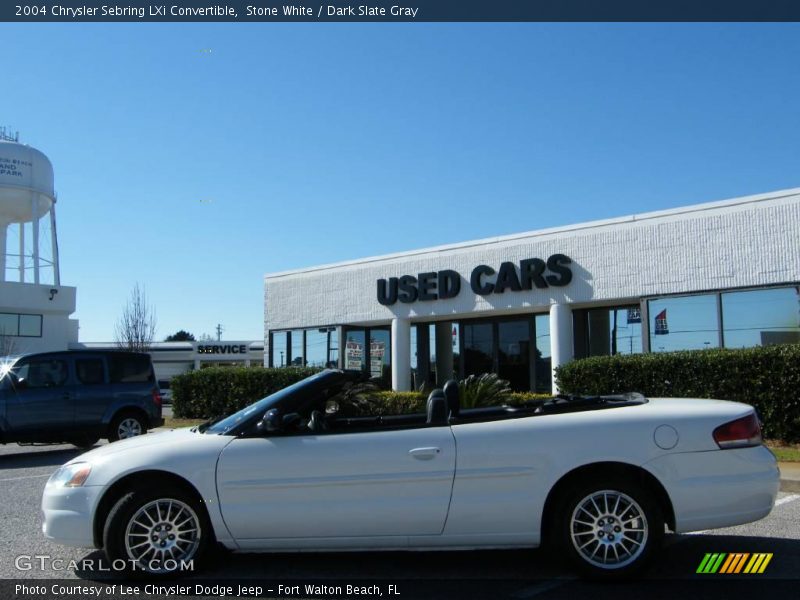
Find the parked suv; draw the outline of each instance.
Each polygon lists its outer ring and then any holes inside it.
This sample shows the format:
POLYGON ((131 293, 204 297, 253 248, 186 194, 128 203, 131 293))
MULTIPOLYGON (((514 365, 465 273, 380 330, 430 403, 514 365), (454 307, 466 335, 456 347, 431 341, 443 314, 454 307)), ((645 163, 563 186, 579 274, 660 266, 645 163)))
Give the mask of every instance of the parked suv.
POLYGON ((80 447, 90 447, 103 437, 111 441, 143 434, 149 429, 163 424, 161 398, 149 355, 142 353, 82 350, 78 351, 55 352, 0 358, 0 443, 68 442, 80 447))

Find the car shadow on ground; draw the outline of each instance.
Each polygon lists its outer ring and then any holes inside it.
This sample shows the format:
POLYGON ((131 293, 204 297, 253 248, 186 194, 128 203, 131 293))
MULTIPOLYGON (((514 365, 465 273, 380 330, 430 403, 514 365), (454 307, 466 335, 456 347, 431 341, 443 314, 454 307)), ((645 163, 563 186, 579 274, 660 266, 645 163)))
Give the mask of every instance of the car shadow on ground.
POLYGON ((0 469, 19 469, 61 465, 87 451, 87 449, 80 449, 70 445, 63 445, 47 451, 35 450, 5 454, 0 454, 0 469))

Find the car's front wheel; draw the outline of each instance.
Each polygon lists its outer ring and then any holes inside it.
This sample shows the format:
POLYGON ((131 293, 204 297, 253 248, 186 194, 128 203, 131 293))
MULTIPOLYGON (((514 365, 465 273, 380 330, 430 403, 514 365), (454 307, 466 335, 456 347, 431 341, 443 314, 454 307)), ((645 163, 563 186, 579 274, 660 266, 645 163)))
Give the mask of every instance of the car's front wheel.
POLYGON ((597 478, 576 487, 569 495, 563 506, 560 518, 559 532, 560 544, 572 561, 586 574, 593 577, 616 577, 629 576, 640 571, 644 567, 661 544, 664 532, 664 519, 659 505, 652 493, 640 484, 615 478, 605 480, 597 478))
POLYGON ((105 524, 103 538, 105 552, 113 569, 122 571, 126 574, 168 575, 177 571, 195 569, 195 562, 200 560, 211 536, 210 524, 203 508, 192 496, 177 486, 166 485, 155 491, 140 489, 128 493, 118 500, 110 512, 105 524))

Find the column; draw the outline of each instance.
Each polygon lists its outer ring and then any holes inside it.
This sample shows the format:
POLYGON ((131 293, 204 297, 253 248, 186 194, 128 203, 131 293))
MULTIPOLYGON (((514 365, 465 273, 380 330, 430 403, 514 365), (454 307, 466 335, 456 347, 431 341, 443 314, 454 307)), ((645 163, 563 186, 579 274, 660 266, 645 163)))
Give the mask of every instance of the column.
POLYGON ((24 222, 20 222, 19 225, 19 282, 24 284, 25 280, 25 260, 24 251, 25 247, 24 242, 25 233, 24 222))
POLYGON ((551 365, 552 388, 554 395, 559 393, 555 375, 556 368, 572 360, 573 352, 572 311, 567 304, 553 304, 550 308, 551 365))
POLYGON ((32 221, 32 251, 33 269, 34 283, 38 285, 40 282, 39 259, 39 198, 38 194, 34 194, 31 201, 32 221))
POLYGON ((51 242, 54 279, 54 284, 56 287, 60 286, 60 267, 58 249, 56 227, 55 205, 55 201, 54 199, 50 209, 51 235, 51 242))
POLYGON ((391 351, 392 389, 395 391, 410 391, 410 321, 406 318, 393 318, 391 326, 391 351))
POLYGON ((436 373, 437 385, 442 386, 448 380, 454 378, 453 367, 453 350, 452 345, 453 341, 452 330, 453 323, 449 322, 437 322, 435 327, 436 369, 436 373))
POLYGON ((6 233, 8 224, 6 222, 0 221, 0 282, 5 282, 6 262, 6 233))

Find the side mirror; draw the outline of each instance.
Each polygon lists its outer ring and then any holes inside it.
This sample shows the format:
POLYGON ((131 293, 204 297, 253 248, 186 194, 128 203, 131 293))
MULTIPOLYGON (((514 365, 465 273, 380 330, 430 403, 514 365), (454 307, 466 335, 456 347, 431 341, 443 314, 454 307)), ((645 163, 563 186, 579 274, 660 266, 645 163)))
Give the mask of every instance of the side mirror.
POLYGON ((17 391, 21 391, 26 389, 28 388, 28 384, 26 379, 16 379, 16 381, 12 380, 11 384, 17 391))
POLYGON ((266 412, 259 424, 259 428, 267 432, 272 433, 281 431, 283 427, 283 420, 278 409, 273 408, 266 412))

